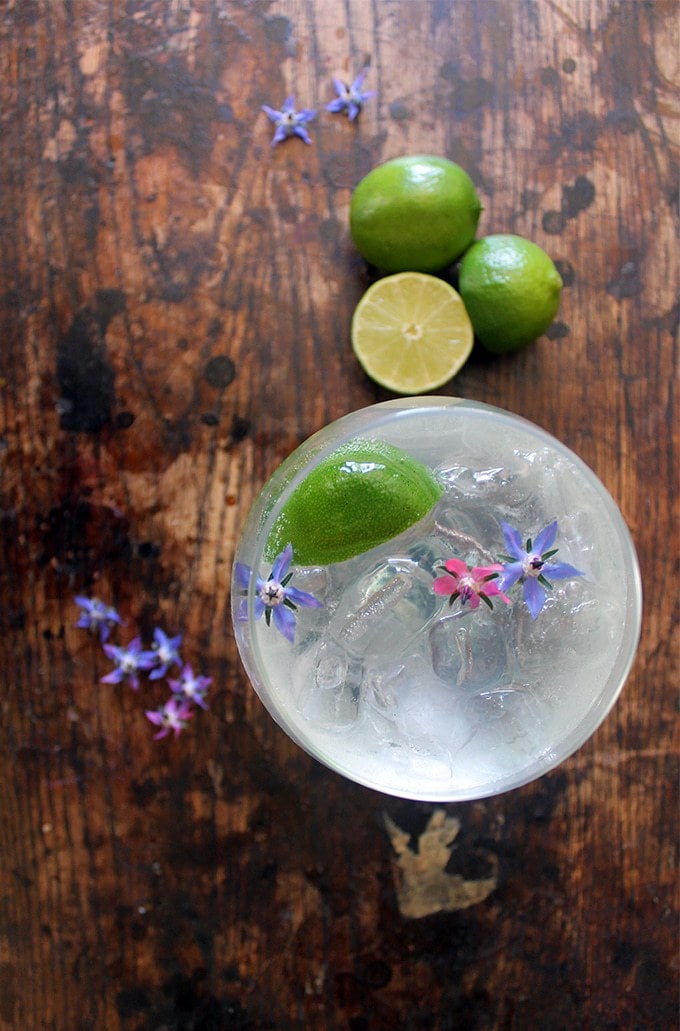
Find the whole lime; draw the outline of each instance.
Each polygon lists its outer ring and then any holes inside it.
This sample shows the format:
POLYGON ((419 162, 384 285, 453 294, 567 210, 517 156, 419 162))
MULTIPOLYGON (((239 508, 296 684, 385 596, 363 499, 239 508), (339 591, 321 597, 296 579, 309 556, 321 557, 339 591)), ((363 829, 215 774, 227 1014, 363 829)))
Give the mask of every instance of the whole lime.
POLYGON ((350 206, 350 232, 357 249, 368 262, 387 272, 413 271, 436 272, 455 261, 474 239, 482 206, 472 181, 463 168, 445 158, 429 155, 413 155, 396 158, 376 167, 359 182, 352 194, 350 206))
POLYGON ((486 349, 494 353, 513 352, 540 337, 553 321, 558 311, 563 283, 554 263, 542 248, 525 238, 511 234, 498 234, 485 237, 473 244, 465 254, 461 262, 458 288, 472 323, 476 335, 486 349))
POLYGON ((442 489, 427 467, 400 449, 384 441, 356 438, 341 446, 319 462, 292 492, 275 521, 265 546, 265 554, 271 559, 292 543, 295 562, 301 565, 321 565, 344 561, 395 537, 427 514, 441 495, 442 489))

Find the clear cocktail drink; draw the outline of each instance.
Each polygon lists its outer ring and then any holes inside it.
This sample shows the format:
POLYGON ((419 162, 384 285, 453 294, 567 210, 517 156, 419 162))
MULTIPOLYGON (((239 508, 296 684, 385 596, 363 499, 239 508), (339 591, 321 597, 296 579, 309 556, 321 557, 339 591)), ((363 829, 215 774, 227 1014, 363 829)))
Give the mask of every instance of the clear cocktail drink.
MULTIPOLYGON (((632 664, 640 632, 641 588, 634 547, 617 506, 593 472, 565 446, 529 422, 496 408, 462 399, 426 397, 382 403, 347 416, 317 433, 284 462, 260 493, 238 545, 232 581, 234 627, 240 654, 255 689, 274 719, 304 749, 337 772, 379 791, 409 798, 447 801, 470 800, 514 788, 550 770, 586 741, 613 706, 632 664), (308 561, 307 542, 299 538, 304 565, 286 539, 291 498, 312 472, 356 440, 378 447, 394 445, 436 484, 432 507, 412 524, 386 540, 339 561, 308 561)), ((372 474, 377 461, 346 462, 354 477, 372 474)), ((307 533, 324 538, 323 525, 307 533)))

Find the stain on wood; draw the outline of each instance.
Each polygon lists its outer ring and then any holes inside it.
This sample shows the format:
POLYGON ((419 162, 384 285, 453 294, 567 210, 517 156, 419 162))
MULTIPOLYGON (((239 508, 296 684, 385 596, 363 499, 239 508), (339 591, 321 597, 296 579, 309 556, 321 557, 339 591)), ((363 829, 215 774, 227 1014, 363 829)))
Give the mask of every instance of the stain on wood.
POLYGON ((460 830, 460 819, 447 816, 445 810, 435 809, 431 815, 426 828, 419 836, 414 850, 410 846, 410 835, 402 830, 386 815, 385 824, 398 860, 397 900, 400 912, 404 917, 419 918, 441 912, 461 910, 482 902, 497 887, 497 862, 493 862, 494 874, 490 877, 467 880, 459 874, 447 872, 446 868, 451 858, 453 844, 460 830))

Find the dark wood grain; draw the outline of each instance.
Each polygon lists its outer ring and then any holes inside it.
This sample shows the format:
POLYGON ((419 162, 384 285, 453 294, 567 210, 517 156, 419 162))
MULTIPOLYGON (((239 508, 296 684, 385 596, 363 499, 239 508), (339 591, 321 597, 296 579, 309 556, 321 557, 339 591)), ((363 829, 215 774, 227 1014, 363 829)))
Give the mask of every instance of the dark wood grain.
POLYGON ((10 0, 0 7, 0 449, 2 734, 0 756, 0 1028, 5 1029, 502 1029, 665 1029, 675 1026, 677 987, 677 617, 678 9, 674 2, 372 0, 171 0, 10 0), (566 286, 558 319, 546 336, 520 354, 492 361, 476 354, 446 391, 501 405, 542 425, 583 456, 616 498, 634 535, 644 577, 646 610, 640 653, 619 704, 590 742, 555 772, 522 789, 484 802, 440 808, 383 797, 337 778, 293 746, 266 715, 240 668, 227 618, 230 565, 238 531, 264 479, 298 443, 330 419, 388 396, 363 376, 347 343, 350 314, 371 277, 347 237, 351 188, 370 167, 399 153, 442 153, 466 166, 484 199, 481 233, 513 231, 536 240, 558 261, 566 286), (213 679, 210 707, 179 740, 154 741, 143 711, 162 696, 99 683, 110 667, 98 644, 76 627, 75 593, 93 593, 119 607, 128 633, 183 632, 186 657, 213 679), (288 94, 320 110, 309 147, 294 139, 273 150, 263 103, 278 107, 288 94), (334 76, 352 77, 367 61, 377 94, 354 124, 324 111, 334 76), (436 835, 446 906, 426 909, 416 854, 424 835, 436 835))

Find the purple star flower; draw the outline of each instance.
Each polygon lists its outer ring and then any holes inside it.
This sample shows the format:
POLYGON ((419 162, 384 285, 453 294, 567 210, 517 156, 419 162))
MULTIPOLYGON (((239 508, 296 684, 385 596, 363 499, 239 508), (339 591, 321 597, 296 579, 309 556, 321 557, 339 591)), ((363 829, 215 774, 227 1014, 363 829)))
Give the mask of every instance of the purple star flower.
POLYGON ((82 596, 75 596, 75 603, 84 610, 81 614, 76 626, 99 634, 102 643, 106 642, 114 625, 123 625, 122 619, 114 608, 103 603, 96 598, 89 598, 82 596))
POLYGON ((295 135, 302 139, 305 143, 310 144, 311 140, 306 128, 306 123, 311 122, 316 116, 316 110, 304 109, 296 112, 294 97, 290 95, 284 103, 281 110, 275 110, 266 105, 262 105, 262 109, 269 119, 275 123, 276 129, 271 142, 272 147, 291 136, 295 135))
POLYGON ((154 666, 156 659, 156 653, 142 649, 141 637, 137 636, 128 645, 120 647, 105 643, 103 647, 108 658, 116 664, 116 668, 101 680, 105 683, 119 683, 127 679, 134 690, 139 689, 139 673, 148 671, 154 666))
POLYGON ((168 683, 172 692, 177 695, 179 700, 184 699, 188 704, 195 703, 204 709, 208 709, 204 696, 212 681, 212 677, 194 676, 191 665, 186 664, 181 671, 179 679, 168 679, 168 683))
POLYGON ((504 564, 504 571, 499 581, 500 588, 505 591, 519 581, 523 586, 523 597, 534 621, 543 608, 546 600, 546 590, 552 589, 551 580, 570 579, 584 574, 568 563, 549 561, 559 549, 552 547, 557 534, 557 520, 544 527, 533 542, 528 538, 525 547, 518 530, 503 521, 502 526, 505 543, 509 553, 504 564))
POLYGON ((164 738, 173 730, 175 738, 187 727, 188 721, 194 714, 188 701, 170 698, 163 706, 156 710, 147 710, 144 715, 153 723, 162 729, 152 737, 156 740, 164 738))
POLYGON ((179 647, 182 641, 182 635, 169 638, 161 628, 154 628, 154 645, 151 653, 154 657, 153 669, 148 678, 154 680, 160 678, 166 674, 170 666, 174 665, 181 666, 182 662, 179 653, 179 647))
MULTIPOLYGON (((272 614, 275 627, 290 643, 294 643, 295 627, 295 618, 294 613, 298 606, 316 608, 322 607, 322 603, 312 595, 288 585, 293 573, 289 571, 293 556, 292 544, 288 545, 275 559, 268 580, 256 579, 255 615, 257 620, 264 614, 267 626, 271 625, 272 614)), ((252 576, 252 570, 239 562, 236 566, 237 580, 241 587, 248 589, 252 576)))
POLYGON ((357 118, 366 100, 375 95, 376 91, 363 91, 362 88, 364 79, 369 69, 365 67, 354 80, 351 84, 347 84, 337 78, 332 79, 338 97, 325 106, 330 113, 340 113, 347 112, 350 122, 357 118))

